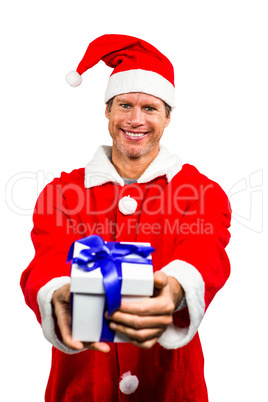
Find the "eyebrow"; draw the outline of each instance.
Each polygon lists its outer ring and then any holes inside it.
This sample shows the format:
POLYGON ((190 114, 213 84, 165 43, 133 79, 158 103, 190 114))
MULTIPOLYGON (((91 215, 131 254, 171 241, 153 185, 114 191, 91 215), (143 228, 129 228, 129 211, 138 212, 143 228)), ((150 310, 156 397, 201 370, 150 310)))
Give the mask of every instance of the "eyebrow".
POLYGON ((123 102, 128 103, 132 103, 124 97, 123 96, 121 97, 117 97, 116 100, 117 103, 122 103, 123 102))
MULTIPOLYGON (((150 107, 155 107, 159 106, 161 101, 160 102, 157 100, 152 100, 150 101, 144 101, 144 105, 149 107, 152 106, 150 107)), ((116 101, 118 104, 121 103, 126 103, 130 104, 133 102, 128 99, 127 99, 123 96, 121 97, 117 96, 116 101)))

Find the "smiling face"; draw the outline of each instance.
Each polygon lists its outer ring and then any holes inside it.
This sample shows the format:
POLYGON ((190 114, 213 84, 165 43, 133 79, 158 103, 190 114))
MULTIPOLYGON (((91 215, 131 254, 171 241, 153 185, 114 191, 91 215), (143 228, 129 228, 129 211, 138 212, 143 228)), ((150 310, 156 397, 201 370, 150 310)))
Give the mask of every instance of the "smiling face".
POLYGON ((105 114, 109 121, 109 131, 113 141, 113 157, 120 158, 138 159, 144 156, 152 161, 157 155, 159 150, 159 142, 164 130, 168 125, 170 121, 170 116, 166 117, 165 103, 162 100, 151 95, 140 93, 129 93, 118 95, 114 97, 110 111, 107 104, 105 114))

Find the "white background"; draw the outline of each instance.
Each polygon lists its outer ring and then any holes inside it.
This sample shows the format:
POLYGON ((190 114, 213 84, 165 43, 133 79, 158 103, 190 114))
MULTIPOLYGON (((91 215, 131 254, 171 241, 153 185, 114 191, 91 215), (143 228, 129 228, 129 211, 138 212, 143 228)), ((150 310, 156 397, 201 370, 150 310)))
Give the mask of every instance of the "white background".
POLYGON ((19 285, 20 276, 33 256, 33 248, 30 241, 31 213, 38 194, 46 183, 61 172, 84 166, 91 158, 99 144, 110 143, 104 111, 103 99, 110 70, 103 62, 84 74, 82 87, 72 89, 65 83, 65 74, 76 68, 90 41, 105 33, 121 33, 140 37, 150 42, 172 60, 175 69, 177 96, 177 107, 173 113, 172 123, 164 135, 163 143, 181 157, 182 161, 192 163, 202 172, 221 184, 230 197, 233 209, 232 238, 228 251, 232 265, 232 275, 224 288, 216 296, 201 325, 200 331, 205 357, 205 372, 211 402, 268 401, 267 378, 267 226, 264 207, 267 197, 267 147, 265 142, 268 132, 267 114, 268 100, 268 60, 267 53, 268 21, 267 2, 258 0, 192 1, 145 1, 136 0, 132 2, 49 0, 43 2, 34 0, 10 1, 0 6, 1 51, 1 177, 2 195, 6 186, 6 202, 1 196, 2 226, 1 251, 2 265, 0 286, 1 302, 1 376, 0 399, 4 401, 18 401, 37 402, 42 401, 50 366, 50 346, 44 338, 32 311, 25 304, 19 285))

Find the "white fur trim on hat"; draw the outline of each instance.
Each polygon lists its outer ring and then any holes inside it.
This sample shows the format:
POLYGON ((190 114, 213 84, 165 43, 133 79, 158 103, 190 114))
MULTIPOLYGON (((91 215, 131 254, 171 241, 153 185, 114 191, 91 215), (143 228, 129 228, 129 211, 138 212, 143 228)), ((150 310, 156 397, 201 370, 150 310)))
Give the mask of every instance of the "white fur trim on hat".
POLYGON ((150 71, 139 69, 134 69, 116 73, 110 76, 108 84, 105 95, 105 103, 115 96, 121 94, 133 92, 140 92, 155 96, 159 98, 165 102, 173 109, 175 108, 175 89, 173 85, 166 79, 161 75, 152 71, 150 71))
POLYGON ((121 392, 128 395, 134 393, 138 387, 139 383, 137 376, 133 375, 132 376, 130 371, 128 371, 121 376, 122 379, 119 384, 119 389, 120 387, 121 392))

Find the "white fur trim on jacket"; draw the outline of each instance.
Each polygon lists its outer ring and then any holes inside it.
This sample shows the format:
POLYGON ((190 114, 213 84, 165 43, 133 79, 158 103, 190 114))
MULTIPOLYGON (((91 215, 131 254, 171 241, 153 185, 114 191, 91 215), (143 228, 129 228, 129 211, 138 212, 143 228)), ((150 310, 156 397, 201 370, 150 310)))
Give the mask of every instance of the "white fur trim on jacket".
POLYGON ((190 318, 190 324, 188 328, 180 328, 171 324, 158 340, 161 346, 167 349, 175 349, 184 346, 191 341, 196 334, 205 312, 205 303, 204 299, 205 291, 205 287, 203 279, 201 275, 195 267, 185 261, 179 260, 174 260, 162 269, 162 271, 178 280, 184 290, 190 318))
POLYGON ((54 318, 53 318, 51 301, 54 291, 58 289, 68 283, 70 283, 70 277, 59 277, 51 280, 38 291, 37 299, 41 315, 41 322, 43 333, 46 339, 54 346, 58 349, 68 354, 78 353, 79 352, 69 348, 62 343, 58 338, 55 332, 55 327, 54 318))
MULTIPOLYGON (((110 182, 114 182, 124 187, 124 180, 118 173, 111 162, 112 150, 112 146, 100 146, 97 150, 91 161, 87 165, 85 169, 85 179, 84 184, 86 188, 97 186, 110 182)), ((181 170, 182 164, 178 156, 170 154, 168 150, 164 146, 160 145, 160 150, 157 156, 137 181, 139 183, 145 183, 151 181, 157 177, 165 175, 169 183, 175 175, 181 170)))

